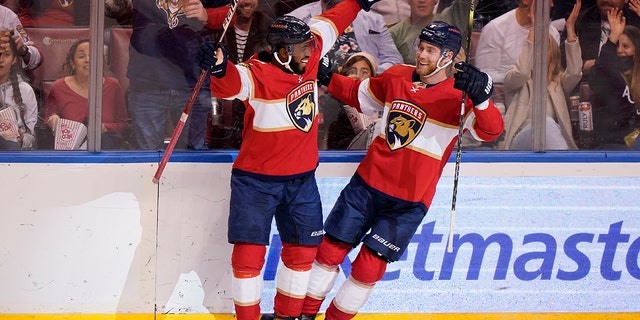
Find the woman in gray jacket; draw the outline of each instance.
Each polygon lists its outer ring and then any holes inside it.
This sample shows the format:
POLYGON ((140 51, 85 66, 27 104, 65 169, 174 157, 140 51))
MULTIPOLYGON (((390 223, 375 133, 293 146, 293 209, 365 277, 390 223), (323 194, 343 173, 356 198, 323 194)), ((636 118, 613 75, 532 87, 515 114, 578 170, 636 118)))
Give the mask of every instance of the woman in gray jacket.
MULTIPOLYGON (((567 97, 580 81, 582 75, 581 70, 582 63, 580 46, 575 30, 575 24, 581 5, 581 0, 577 0, 566 22, 567 39, 565 41, 565 46, 567 65, 566 69, 562 71, 559 44, 549 35, 549 46, 547 78, 546 121, 546 148, 550 150, 574 150, 578 148, 573 138, 572 130, 567 103, 567 97)), ((502 150, 531 150, 532 144, 531 123, 532 119, 533 83, 532 75, 533 65, 533 40, 534 34, 532 25, 524 47, 516 63, 506 72, 504 81, 506 113, 504 118, 505 124, 505 135, 503 140, 499 142, 498 148, 502 150)))

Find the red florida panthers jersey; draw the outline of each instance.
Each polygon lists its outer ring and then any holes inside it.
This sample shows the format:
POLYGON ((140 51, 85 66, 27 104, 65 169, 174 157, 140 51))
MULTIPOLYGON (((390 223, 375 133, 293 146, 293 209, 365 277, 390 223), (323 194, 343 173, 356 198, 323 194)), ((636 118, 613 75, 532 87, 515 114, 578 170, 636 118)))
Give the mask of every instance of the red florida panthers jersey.
POLYGON ((336 40, 340 30, 345 30, 361 9, 355 0, 346 0, 319 16, 311 19, 309 25, 316 39, 316 47, 312 47, 311 52, 304 74, 300 75, 285 72, 270 62, 261 61, 260 57, 272 54, 264 52, 255 55, 247 61, 238 65, 228 64, 225 77, 219 79, 211 77, 211 93, 217 97, 231 100, 236 98, 242 100, 246 108, 244 119, 243 140, 233 168, 239 170, 268 177, 289 177, 313 172, 318 164, 318 125, 317 121, 318 107, 318 91, 316 80, 320 58, 328 52, 336 40))
MULTIPOLYGON (((365 157, 357 169, 358 173, 368 185, 386 194, 406 201, 423 202, 427 207, 431 204, 439 178, 457 140, 460 120, 462 93, 453 87, 454 79, 449 78, 435 85, 424 88, 413 84, 415 67, 407 65, 396 65, 379 76, 359 81, 334 75, 328 88, 329 92, 345 103, 356 107, 366 114, 383 110, 382 124, 365 157)), ((474 109, 471 100, 466 100, 464 130, 468 130, 477 139, 483 141, 493 141, 503 132, 503 119, 498 109, 489 100, 489 107, 483 110, 474 109)))

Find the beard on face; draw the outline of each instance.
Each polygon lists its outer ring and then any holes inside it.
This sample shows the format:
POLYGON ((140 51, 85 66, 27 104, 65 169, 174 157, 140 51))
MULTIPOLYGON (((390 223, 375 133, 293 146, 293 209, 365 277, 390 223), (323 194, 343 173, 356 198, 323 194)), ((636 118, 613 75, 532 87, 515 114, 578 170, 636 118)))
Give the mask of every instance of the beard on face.
POLYGON ((436 67, 434 64, 430 63, 427 65, 421 65, 417 60, 416 65, 416 73, 420 76, 424 76, 428 75, 434 71, 435 69, 436 71, 436 67))
POLYGON ((306 69, 306 65, 303 67, 299 61, 294 61, 294 59, 292 59, 292 60, 289 65, 290 65, 290 67, 295 74, 300 74, 298 75, 304 74, 304 73, 306 69))

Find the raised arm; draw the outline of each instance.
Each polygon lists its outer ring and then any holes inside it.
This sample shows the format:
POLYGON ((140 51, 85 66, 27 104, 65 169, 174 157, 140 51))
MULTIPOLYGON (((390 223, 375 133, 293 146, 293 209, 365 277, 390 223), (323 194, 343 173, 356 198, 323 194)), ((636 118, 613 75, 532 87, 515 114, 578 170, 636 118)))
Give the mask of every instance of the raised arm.
POLYGON ((577 0, 566 22, 565 27, 567 37, 565 41, 565 53, 567 66, 562 79, 562 85, 565 91, 565 94, 569 94, 582 78, 582 61, 580 44, 575 30, 575 26, 581 7, 581 0, 577 0))

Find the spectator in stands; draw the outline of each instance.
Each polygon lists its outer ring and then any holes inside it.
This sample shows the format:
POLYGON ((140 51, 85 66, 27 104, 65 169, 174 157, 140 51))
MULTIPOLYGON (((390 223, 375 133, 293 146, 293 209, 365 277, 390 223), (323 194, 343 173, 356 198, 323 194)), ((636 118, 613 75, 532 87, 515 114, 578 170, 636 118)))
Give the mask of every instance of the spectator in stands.
MULTIPOLYGON (((210 32, 221 28, 229 7, 225 6, 205 9, 200 0, 185 0, 180 2, 165 0, 160 1, 133 0, 132 34, 127 75, 130 81, 128 100, 128 108, 132 121, 135 147, 142 149, 158 149, 163 147, 166 135, 165 124, 168 117, 173 125, 177 124, 199 76, 201 69, 193 62, 200 44, 210 39, 210 32)), ((183 134, 175 148, 206 149, 205 139, 207 128, 207 116, 212 105, 208 77, 204 83, 195 100, 183 134)), ((109 13, 126 12, 127 5, 114 0, 107 5, 124 6, 125 8, 107 8, 109 13)))
MULTIPOLYGON (((546 148, 550 150, 558 150, 577 149, 573 136, 567 101, 571 92, 581 78, 581 68, 582 64, 578 37, 576 36, 575 25, 581 5, 581 0, 577 0, 566 22, 565 28, 568 36, 565 42, 567 68, 563 70, 559 45, 550 34, 548 43, 547 92, 545 101, 546 119, 546 148)), ((508 150, 532 150, 532 138, 531 129, 533 98, 533 92, 534 48, 533 44, 534 34, 533 22, 534 13, 533 7, 529 10, 531 23, 530 30, 523 48, 517 61, 506 73, 504 79, 504 88, 507 96, 512 96, 505 115, 505 132, 504 139, 498 143, 499 149, 508 150)))
POLYGON ((35 125, 37 121, 37 103, 34 92, 30 85, 24 81, 21 75, 22 69, 18 60, 18 50, 16 42, 12 38, 8 40, 8 47, 4 47, 0 49, 0 92, 1 96, 0 107, 0 149, 7 150, 35 149, 36 145, 36 138, 34 133, 35 125))
POLYGON ((633 26, 626 25, 623 11, 617 8, 612 8, 607 14, 610 30, 607 42, 603 45, 600 53, 590 73, 590 87, 593 93, 592 105, 595 142, 594 148, 601 149, 624 149, 632 146, 637 139, 638 130, 640 126, 640 110, 636 101, 640 101, 640 39, 640 29, 633 26))
MULTIPOLYGON (((505 74, 510 67, 515 64, 526 42, 532 24, 530 12, 531 7, 534 7, 535 0, 520 0, 518 7, 490 21, 482 30, 477 46, 475 57, 475 65, 480 69, 488 73, 496 83, 503 83, 505 74)), ((550 25, 550 33, 558 44, 560 40, 560 35, 557 29, 550 25)), ((510 101, 506 101, 507 106, 510 101)), ((549 5, 553 5, 552 1, 549 5)))
MULTIPOLYGON (((235 64, 245 61, 255 53, 265 49, 268 47, 266 40, 266 31, 271 24, 273 19, 265 15, 263 11, 258 8, 258 0, 238 0, 238 5, 236 11, 236 19, 233 27, 229 28, 221 43, 228 49, 229 60, 235 64)), ((215 40, 219 40, 221 31, 215 34, 215 40)))
POLYGON ((109 18, 114 19, 119 25, 123 26, 127 26, 132 24, 133 14, 133 9, 132 5, 131 0, 105 0, 105 16, 109 18))
MULTIPOLYGON (((434 9, 438 0, 408 0, 411 7, 411 16, 399 22, 388 30, 403 59, 404 63, 409 64, 416 64, 416 52, 418 36, 422 30, 429 22, 438 20, 447 22, 457 26, 461 31, 465 40, 469 26, 469 7, 471 4, 471 0, 459 0, 453 1, 451 5, 443 10, 439 13, 434 14, 434 9)), ((479 0, 474 0, 476 4, 479 0)))
MULTIPOLYGON (((266 41, 266 33, 273 20, 269 17, 260 9, 258 9, 258 0, 239 0, 236 12, 236 19, 233 27, 229 28, 222 42, 223 47, 228 48, 229 59, 232 63, 237 64, 249 59, 252 55, 269 47, 266 41)), ((242 141, 242 132, 244 121, 245 106, 239 99, 231 100, 218 99, 218 104, 222 106, 222 111, 231 109, 231 126, 227 126, 223 124, 215 123, 212 127, 212 133, 207 135, 212 139, 208 144, 210 148, 239 149, 242 141)), ((220 38, 220 34, 218 33, 213 36, 216 41, 220 38)))
POLYGON ((41 53, 33 44, 30 40, 17 15, 7 7, 0 5, 0 49, 8 49, 9 38, 13 39, 17 46, 17 54, 22 63, 22 67, 27 70, 31 70, 37 68, 41 62, 41 53))
POLYGON ((24 27, 55 26, 89 26, 90 1, 50 0, 8 0, 7 4, 19 17, 24 27))
MULTIPOLYGON (((395 45, 382 16, 374 12, 360 11, 358 15, 351 25, 342 33, 328 54, 335 72, 338 66, 342 66, 350 56, 357 52, 366 52, 374 56, 377 60, 379 73, 383 72, 391 66, 402 63, 402 58, 395 45)), ((300 7, 288 14, 308 22, 312 16, 318 15, 344 0, 320 0, 300 7)))
MULTIPOLYGON (((377 114, 373 116, 368 116, 358 111, 353 107, 342 103, 329 94, 321 96, 319 105, 324 116, 324 126, 328 127, 327 138, 327 149, 347 149, 356 135, 365 130, 374 121, 380 117, 377 114)), ((377 73, 377 62, 375 58, 366 52, 360 52, 351 56, 344 65, 340 67, 338 73, 354 79, 363 80, 371 77, 377 73)), ((367 148, 359 146, 362 150, 367 148)), ((318 136, 322 139, 326 138, 318 136)), ((322 129, 322 124, 319 129, 322 129)))
MULTIPOLYGON (((72 45, 62 66, 62 71, 71 75, 58 79, 53 83, 45 105, 45 121, 50 128, 55 131, 57 122, 61 119, 67 119, 88 125, 89 68, 90 64, 89 39, 81 39, 72 45)), ((101 130, 102 134, 101 149, 119 149, 123 144, 123 134, 127 126, 128 117, 123 93, 120 84, 117 79, 104 75, 102 87, 102 117, 101 130)))
POLYGON ((613 8, 621 9, 626 20, 626 24, 640 27, 640 19, 637 14, 625 6, 628 0, 596 0, 594 5, 584 8, 576 24, 576 31, 581 43, 583 66, 583 80, 588 81, 588 77, 591 69, 595 63, 595 60, 598 56, 602 47, 607 41, 610 30, 607 13, 613 8))
POLYGON ((501 1, 479 1, 475 12, 474 19, 478 24, 479 30, 490 21, 499 16, 509 11, 518 7, 519 0, 505 0, 501 1))
POLYGON ((375 3, 370 10, 383 16, 385 22, 389 27, 409 17, 411 12, 409 0, 386 0, 375 3))
MULTIPOLYGON (((464 40, 467 36, 467 32, 472 32, 468 29, 471 0, 454 0, 451 5, 438 14, 434 12, 437 0, 409 0, 411 11, 410 17, 401 21, 389 29, 392 38, 402 57, 405 64, 415 64, 416 58, 416 40, 424 27, 432 21, 441 20, 456 25, 462 32, 464 40)), ((476 4, 479 0, 473 0, 476 4)))

